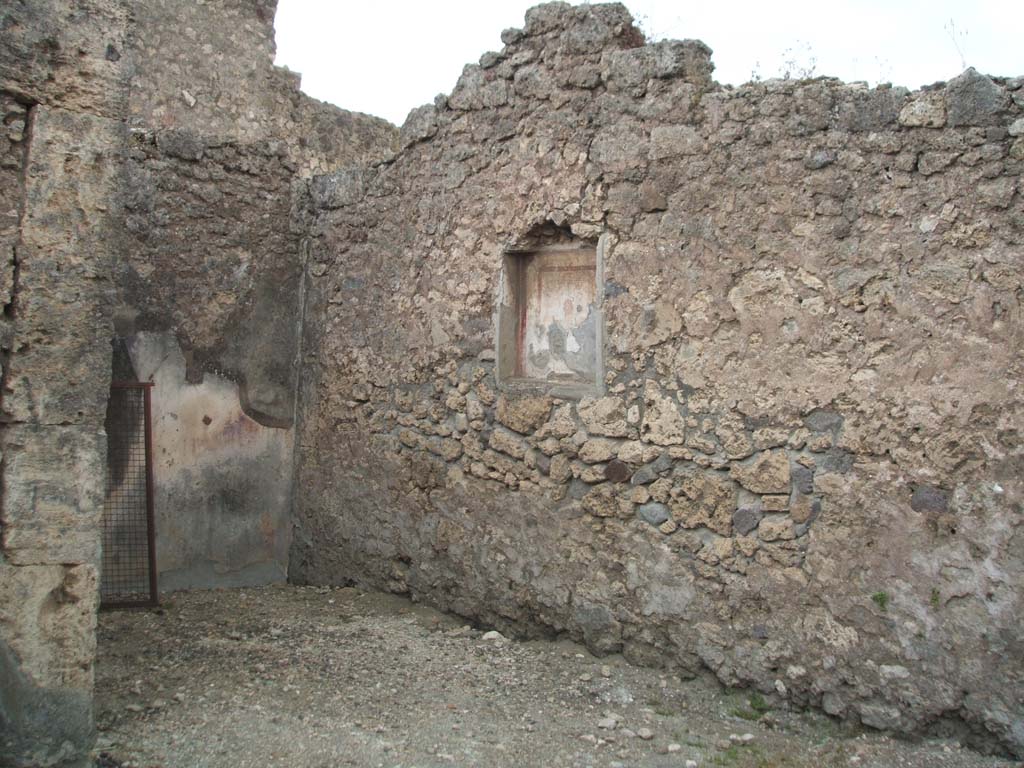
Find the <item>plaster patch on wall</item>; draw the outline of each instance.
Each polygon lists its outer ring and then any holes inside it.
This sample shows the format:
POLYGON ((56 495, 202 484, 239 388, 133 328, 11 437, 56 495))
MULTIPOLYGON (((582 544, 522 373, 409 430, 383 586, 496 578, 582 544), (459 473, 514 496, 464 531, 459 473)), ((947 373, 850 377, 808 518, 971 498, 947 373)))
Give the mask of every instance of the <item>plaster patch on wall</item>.
POLYGON ((236 383, 208 373, 200 384, 185 383, 185 358, 171 334, 141 333, 132 338, 129 352, 141 380, 153 380, 154 445, 156 496, 157 559, 162 590, 218 586, 240 586, 284 581, 287 573, 287 555, 290 544, 289 512, 292 487, 293 430, 265 427, 243 413, 236 383))

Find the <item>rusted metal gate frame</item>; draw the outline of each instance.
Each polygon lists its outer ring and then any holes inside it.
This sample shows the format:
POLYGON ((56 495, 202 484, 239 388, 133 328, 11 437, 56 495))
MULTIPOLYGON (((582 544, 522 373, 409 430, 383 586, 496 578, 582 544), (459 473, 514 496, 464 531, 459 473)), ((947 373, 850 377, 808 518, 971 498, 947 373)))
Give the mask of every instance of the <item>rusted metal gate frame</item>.
POLYGON ((157 606, 159 602, 156 557, 154 474, 153 470, 154 460, 152 418, 152 400, 151 395, 154 384, 149 382, 113 381, 110 386, 111 390, 126 389, 139 389, 143 391, 144 416, 144 436, 146 511, 149 596, 149 600, 121 601, 103 601, 101 585, 101 609, 144 608, 157 606))

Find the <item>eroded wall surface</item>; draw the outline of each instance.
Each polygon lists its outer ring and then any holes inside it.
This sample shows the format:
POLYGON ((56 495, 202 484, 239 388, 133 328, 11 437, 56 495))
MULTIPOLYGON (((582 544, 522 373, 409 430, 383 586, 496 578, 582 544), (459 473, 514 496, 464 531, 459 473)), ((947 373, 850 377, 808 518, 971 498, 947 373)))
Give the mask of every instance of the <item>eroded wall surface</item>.
POLYGON ((102 505, 106 450, 103 422, 110 378, 111 280, 116 222, 116 184, 125 136, 122 115, 125 93, 123 69, 108 52, 124 49, 127 20, 123 7, 113 2, 66 3, 55 0, 7 4, 0 11, 0 97, 4 136, 0 140, 0 285, 4 313, 0 316, 2 488, 0 539, 0 766, 78 765, 93 742, 92 690, 99 547, 98 520, 102 505))
POLYGON ((274 66, 273 19, 277 1, 206 3, 160 0, 133 5, 134 26, 128 68, 130 91, 127 107, 132 149, 121 188, 126 214, 123 264, 119 267, 119 332, 126 337, 138 331, 172 331, 187 354, 190 381, 198 381, 206 371, 227 375, 240 384, 248 413, 258 420, 286 428, 292 422, 303 262, 301 229, 292 221, 293 183, 303 177, 366 162, 391 153, 398 131, 385 121, 318 102, 299 92, 299 76, 274 66))
POLYGON ((33 0, 0 6, 0 304, 2 503, 0 516, 0 766, 79 765, 93 741, 92 690, 100 516, 104 493, 106 442, 103 425, 112 371, 112 350, 134 349, 136 359, 118 361, 118 376, 153 375, 157 413, 185 415, 173 430, 162 421, 157 437, 167 439, 157 487, 164 530, 157 533, 167 586, 246 583, 283 579, 288 541, 296 368, 302 302, 303 234, 293 223, 292 185, 300 178, 391 153, 397 130, 384 121, 325 105, 300 94, 297 76, 272 66, 274 2, 195 3, 190 0, 33 0), (167 354, 154 363, 153 349, 167 354))
POLYGON ((721 681, 885 729, 941 728, 1024 755, 1021 373, 1024 120, 1022 80, 993 79, 973 71, 924 91, 844 85, 828 78, 720 87, 711 80, 710 50, 697 41, 644 44, 623 7, 552 4, 529 11, 524 29, 504 32, 504 49, 467 68, 450 96, 412 112, 393 163, 316 180, 310 191, 319 214, 312 232, 297 513, 291 577, 313 583, 355 583, 401 592, 504 629, 532 635, 565 631, 596 650, 695 673, 708 667, 721 681), (590 242, 607 237, 603 292, 605 392, 579 400, 505 392, 494 383, 494 315, 506 248, 545 224, 590 242))
POLYGON ((129 355, 140 380, 154 382, 153 415, 154 471, 157 547, 160 587, 163 591, 212 586, 245 586, 285 581, 291 532, 290 510, 293 470, 293 430, 269 427, 255 421, 242 410, 237 383, 209 373, 197 384, 187 382, 184 355, 171 334, 140 333, 131 340, 129 355))
POLYGON ((398 130, 383 120, 340 110, 301 94, 298 76, 273 66, 274 1, 202 3, 162 0, 133 4, 133 41, 127 57, 130 89, 126 115, 131 137, 120 191, 125 214, 117 272, 116 333, 131 350, 135 378, 155 380, 157 561, 162 589, 264 583, 285 579, 290 527, 294 426, 305 255, 301 221, 294 215, 296 194, 305 194, 299 179, 390 154, 398 130))

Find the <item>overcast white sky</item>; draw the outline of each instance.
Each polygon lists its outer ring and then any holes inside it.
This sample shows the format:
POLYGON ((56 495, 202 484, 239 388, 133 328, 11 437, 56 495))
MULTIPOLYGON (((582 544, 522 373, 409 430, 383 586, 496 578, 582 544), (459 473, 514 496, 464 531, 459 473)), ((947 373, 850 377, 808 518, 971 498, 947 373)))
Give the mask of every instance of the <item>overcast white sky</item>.
MULTIPOLYGON (((801 0, 713 2, 690 0, 633 0, 626 4, 650 38, 701 39, 714 50, 715 78, 722 83, 741 84, 756 74, 763 78, 814 68, 814 74, 836 76, 848 81, 888 82, 913 88, 954 77, 967 65, 992 75, 1016 76, 1024 74, 1024 0, 801 0)), ((500 32, 507 27, 522 27, 524 14, 537 0, 386 0, 350 2, 331 0, 279 0, 277 19, 277 63, 301 73, 304 92, 350 110, 378 115, 400 125, 410 110, 452 89, 465 63, 476 62, 484 51, 501 50, 500 32)))

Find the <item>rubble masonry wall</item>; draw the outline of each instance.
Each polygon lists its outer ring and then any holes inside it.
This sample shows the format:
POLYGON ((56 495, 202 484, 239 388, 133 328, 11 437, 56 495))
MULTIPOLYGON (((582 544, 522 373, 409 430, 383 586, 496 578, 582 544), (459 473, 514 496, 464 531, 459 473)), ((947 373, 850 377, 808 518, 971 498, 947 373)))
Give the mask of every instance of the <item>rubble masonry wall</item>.
POLYGON ((622 6, 553 4, 529 11, 524 29, 503 33, 504 48, 467 67, 451 95, 413 111, 401 131, 402 149, 392 161, 313 180, 300 451, 291 578, 312 583, 352 583, 399 592, 499 628, 530 636, 566 633, 598 651, 695 674, 709 668, 724 684, 753 687, 770 697, 893 730, 945 729, 1022 754, 1024 743, 1022 604, 1021 370, 1024 119, 1022 80, 992 79, 972 71, 922 91, 845 84, 826 78, 722 87, 711 79, 710 50, 694 41, 645 44, 622 6), (542 383, 495 382, 495 321, 506 255, 545 227, 603 249, 603 391, 572 394, 542 383))

